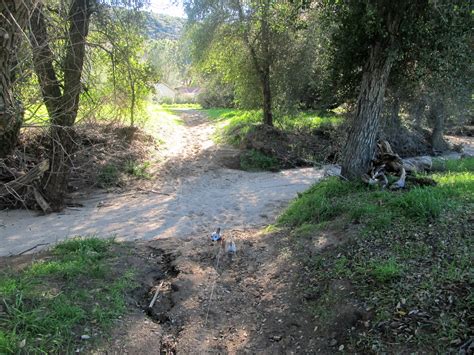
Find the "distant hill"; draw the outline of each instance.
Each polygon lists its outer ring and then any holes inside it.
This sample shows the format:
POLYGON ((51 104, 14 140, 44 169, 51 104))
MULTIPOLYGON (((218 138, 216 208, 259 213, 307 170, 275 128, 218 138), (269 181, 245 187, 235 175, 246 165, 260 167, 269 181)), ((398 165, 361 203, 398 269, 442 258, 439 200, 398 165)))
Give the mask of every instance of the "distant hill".
POLYGON ((146 13, 147 22, 147 31, 151 39, 177 39, 181 36, 186 20, 185 18, 174 17, 162 14, 158 14, 150 12, 146 13))

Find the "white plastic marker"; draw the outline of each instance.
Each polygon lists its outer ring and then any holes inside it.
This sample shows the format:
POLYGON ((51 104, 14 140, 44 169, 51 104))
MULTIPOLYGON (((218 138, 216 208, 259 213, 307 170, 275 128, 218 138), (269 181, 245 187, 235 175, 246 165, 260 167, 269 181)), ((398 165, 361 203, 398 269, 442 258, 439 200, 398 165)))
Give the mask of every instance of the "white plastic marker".
POLYGON ((216 231, 211 234, 211 240, 213 241, 217 241, 221 240, 221 238, 220 231, 221 231, 220 227, 216 229, 216 231))

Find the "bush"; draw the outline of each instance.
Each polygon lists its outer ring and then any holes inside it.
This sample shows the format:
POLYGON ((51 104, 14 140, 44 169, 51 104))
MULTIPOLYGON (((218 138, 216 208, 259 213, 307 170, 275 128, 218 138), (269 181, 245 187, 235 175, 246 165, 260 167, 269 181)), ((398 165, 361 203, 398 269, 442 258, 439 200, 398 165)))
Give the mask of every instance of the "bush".
POLYGON ((197 102, 204 108, 220 107, 223 108, 230 108, 234 107, 234 96, 232 86, 220 83, 214 81, 210 81, 201 93, 197 96, 197 102))
POLYGON ((100 187, 106 188, 118 185, 119 181, 119 171, 116 165, 112 164, 106 164, 101 170, 98 176, 98 182, 100 187))
POLYGON ((275 171, 279 169, 279 165, 278 160, 274 157, 269 156, 255 150, 251 150, 242 154, 240 163, 243 170, 253 171, 264 170, 275 171))

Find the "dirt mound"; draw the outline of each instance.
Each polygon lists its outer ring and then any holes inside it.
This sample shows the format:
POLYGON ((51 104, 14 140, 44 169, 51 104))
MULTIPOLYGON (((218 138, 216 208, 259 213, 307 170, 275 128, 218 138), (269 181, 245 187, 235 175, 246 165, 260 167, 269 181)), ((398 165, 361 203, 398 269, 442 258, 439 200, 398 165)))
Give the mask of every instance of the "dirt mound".
POLYGON ((416 156, 427 155, 431 154, 432 150, 429 138, 431 133, 427 130, 419 129, 411 129, 403 126, 395 129, 384 129, 380 134, 380 139, 388 141, 395 152, 403 158, 416 156))
POLYGON ((337 158, 340 140, 338 130, 331 126, 325 127, 321 127, 312 131, 302 131, 289 133, 267 125, 256 125, 244 138, 241 143, 240 148, 246 150, 255 150, 277 159, 281 168, 290 168, 306 166, 311 166, 318 162, 333 163, 337 158))

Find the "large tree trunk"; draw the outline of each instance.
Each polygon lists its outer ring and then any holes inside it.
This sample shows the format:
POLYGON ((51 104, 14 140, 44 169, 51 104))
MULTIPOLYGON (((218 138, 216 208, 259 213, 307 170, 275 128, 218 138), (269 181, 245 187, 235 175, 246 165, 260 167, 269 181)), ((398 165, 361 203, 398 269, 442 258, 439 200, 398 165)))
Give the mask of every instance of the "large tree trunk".
POLYGON ((33 15, 32 26, 33 57, 35 68, 43 94, 43 98, 51 120, 51 139, 50 158, 51 162, 50 169, 43 179, 43 183, 45 195, 53 210, 59 210, 63 208, 71 165, 70 156, 73 147, 72 132, 71 127, 74 125, 79 105, 79 97, 82 89, 81 80, 83 66, 85 55, 85 41, 88 33, 91 8, 89 0, 72 0, 68 18, 69 28, 67 35, 66 52, 64 63, 64 87, 61 94, 61 87, 53 66, 54 57, 49 45, 46 23, 41 7, 36 8, 33 15))
POLYGON ((343 152, 342 170, 341 174, 346 177, 352 179, 358 179, 367 171, 375 150, 376 140, 379 127, 380 116, 383 105, 383 101, 386 87, 393 61, 393 56, 378 43, 371 48, 368 61, 364 69, 360 90, 358 98, 356 112, 353 118, 346 143, 343 152))
POLYGON ((18 60, 17 56, 23 35, 29 16, 28 8, 24 0, 10 0, 8 1, 0 1, 0 158, 3 158, 11 152, 17 142, 20 130, 23 120, 23 109, 21 103, 14 97, 13 88, 15 69, 18 60))
POLYGON ((433 151, 438 152, 445 151, 448 147, 448 145, 444 138, 445 119, 446 113, 444 103, 440 100, 434 99, 430 106, 429 115, 429 120, 431 121, 433 128, 431 136, 431 143, 433 151))

